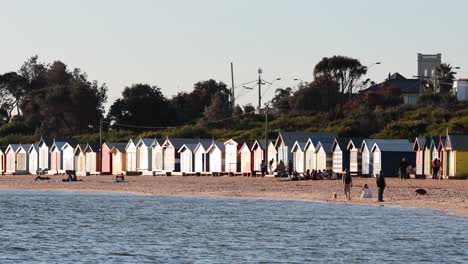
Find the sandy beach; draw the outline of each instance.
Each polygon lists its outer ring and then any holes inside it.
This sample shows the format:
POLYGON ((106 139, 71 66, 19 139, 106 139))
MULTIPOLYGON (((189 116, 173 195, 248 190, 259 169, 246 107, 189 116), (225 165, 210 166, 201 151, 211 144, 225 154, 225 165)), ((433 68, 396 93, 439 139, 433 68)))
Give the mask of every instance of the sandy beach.
MULTIPOLYGON (((185 176, 158 177, 146 176, 126 177, 127 183, 114 183, 114 176, 95 176, 79 177, 84 181, 78 182, 62 182, 63 176, 49 176, 52 180, 40 181, 34 181, 35 176, 0 176, 0 190, 45 190, 84 191, 123 192, 128 193, 162 195, 192 195, 253 198, 284 199, 296 199, 312 201, 324 201, 332 203, 346 203, 341 181, 284 181, 283 179, 273 178, 229 177, 205 177, 185 176), (337 192, 337 200, 332 197, 334 192, 337 192)), ((464 216, 468 216, 468 180, 414 180, 400 181, 399 179, 387 178, 387 187, 384 195, 385 203, 376 203, 377 190, 374 179, 364 178, 354 178, 353 183, 351 203, 356 204, 383 205, 393 205, 405 207, 428 208, 438 209, 464 216), (375 196, 371 199, 359 199, 362 186, 367 183, 375 196), (415 190, 419 188, 427 190, 428 194, 423 196, 416 195, 415 190)))

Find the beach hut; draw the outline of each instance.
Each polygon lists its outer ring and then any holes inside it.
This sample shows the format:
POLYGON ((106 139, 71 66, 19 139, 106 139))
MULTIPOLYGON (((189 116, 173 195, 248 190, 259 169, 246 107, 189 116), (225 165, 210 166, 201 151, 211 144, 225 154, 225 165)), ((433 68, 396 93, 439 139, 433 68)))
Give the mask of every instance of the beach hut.
POLYGON ((347 170, 350 171, 350 152, 347 147, 351 139, 352 138, 335 138, 334 142, 333 143, 331 151, 332 151, 332 171, 336 173, 343 173, 347 170))
POLYGON ((237 173, 235 172, 240 172, 241 163, 240 158, 240 153, 239 151, 242 145, 243 141, 237 141, 233 139, 229 139, 224 143, 225 147, 225 168, 226 172, 237 173))
POLYGON ((77 176, 85 176, 87 175, 86 170, 86 157, 85 150, 87 146, 87 144, 77 144, 74 151, 74 163, 75 171, 77 176))
POLYGON ((426 159, 425 158, 425 147, 427 139, 423 137, 416 137, 414 142, 413 145, 413 150, 415 151, 416 157, 416 162, 415 160, 416 166, 416 176, 423 176, 424 174, 424 168, 426 159))
POLYGON ((276 171, 278 163, 278 152, 275 146, 275 142, 274 140, 270 140, 267 147, 268 156, 267 158, 268 160, 267 162, 268 166, 270 162, 273 158, 272 169, 272 171, 276 171))
POLYGON ((292 161, 292 152, 290 151, 296 141, 303 142, 307 142, 310 138, 321 139, 328 139, 333 140, 337 135, 333 133, 317 132, 319 133, 299 132, 280 132, 275 142, 275 148, 277 151, 278 163, 282 160, 286 166, 288 161, 292 161))
POLYGON ((155 140, 154 138, 142 138, 137 142, 136 146, 137 158, 137 171, 141 172, 144 175, 152 175, 152 164, 151 166, 152 158, 152 152, 151 147, 153 144, 155 140))
POLYGON ((111 151, 115 144, 118 144, 114 142, 104 142, 102 146, 102 157, 101 161, 102 175, 111 175, 112 173, 113 166, 112 162, 113 160, 112 155, 113 157, 112 151, 111 151))
POLYGON ((439 157, 441 162, 440 175, 444 177, 448 177, 447 165, 446 160, 447 155, 445 146, 446 144, 446 137, 439 136, 439 143, 437 148, 439 157))
POLYGON ((55 139, 50 147, 50 168, 49 173, 51 174, 55 174, 64 173, 65 171, 63 168, 63 152, 62 150, 63 146, 68 142, 62 141, 57 141, 55 139))
POLYGON ((49 170, 50 168, 50 148, 53 144, 53 140, 41 138, 38 144, 38 151, 39 165, 39 169, 42 170, 49 170))
POLYGON ((5 153, 6 147, 2 146, 0 146, 0 172, 4 172, 5 170, 6 164, 5 166, 6 157, 5 153))
POLYGON ((29 149, 28 149, 27 145, 24 145, 20 144, 18 148, 17 148, 15 152, 16 158, 16 165, 15 174, 29 174, 28 161, 27 153, 29 149))
MULTIPOLYGON (((202 140, 198 139, 175 138, 167 138, 163 144, 163 155, 164 165, 163 169, 167 172, 180 172, 180 153, 177 151, 185 144, 197 144, 202 140)), ((205 140, 207 139, 202 139, 205 140)))
POLYGON ((184 144, 178 151, 180 154, 180 171, 183 173, 193 173, 195 170, 194 166, 195 164, 195 160, 194 151, 198 144, 184 144))
POLYGON ((6 164, 5 171, 7 174, 14 174, 16 171, 16 152, 18 149, 20 145, 21 144, 9 144, 5 151, 6 160, 6 164))
POLYGON ((261 171, 261 164, 262 160, 265 160, 267 167, 268 165, 269 167, 269 163, 272 159, 273 160, 272 167, 273 172, 276 168, 276 162, 277 158, 276 155, 277 153, 275 147, 274 149, 274 144, 275 143, 270 140, 268 142, 268 146, 265 146, 265 139, 257 139, 259 140, 255 140, 251 148, 252 152, 253 160, 253 171, 261 171), (266 160, 264 154, 266 149, 268 152, 268 160, 266 160))
POLYGON ((452 177, 464 177, 468 176, 468 135, 461 135, 447 134, 446 137, 445 149, 446 161, 445 159, 446 166, 447 176, 452 177))
POLYGON ((38 153, 39 149, 38 148, 38 144, 31 144, 28 149, 28 158, 29 170, 29 174, 37 174, 37 170, 39 169, 39 164, 38 153))
POLYGON ((332 168, 333 162, 333 154, 332 149, 334 141, 332 140, 320 140, 317 145, 316 148, 316 162, 317 166, 316 169, 319 170, 331 170, 332 168))
POLYGON ((433 162, 432 155, 432 151, 431 147, 433 139, 433 137, 430 137, 426 139, 423 149, 424 149, 424 159, 423 174, 426 175, 427 179, 432 173, 432 160, 433 162))
POLYGON ((251 174, 254 170, 254 156, 252 150, 253 145, 255 141, 245 141, 241 146, 239 150, 240 156, 240 172, 243 173, 251 174))
POLYGON ((151 165, 152 166, 151 170, 154 172, 162 172, 164 168, 164 166, 163 145, 165 140, 166 139, 156 138, 150 147, 152 153, 151 156, 152 160, 151 165))
POLYGON ((207 151, 213 142, 212 140, 206 140, 198 143, 194 150, 195 164, 194 168, 195 172, 199 173, 208 172, 209 170, 209 155, 207 151))
POLYGON ((379 141, 384 141, 380 139, 364 139, 361 146, 360 150, 362 159, 362 175, 368 175, 366 176, 374 175, 373 170, 373 156, 371 152, 372 148, 375 143, 379 141))
POLYGON ((76 170, 75 165, 74 152, 78 143, 73 140, 71 140, 67 142, 61 147, 62 157, 63 165, 62 163, 63 172, 65 172, 68 170, 76 170))
POLYGON ((296 141, 292 147, 291 150, 292 154, 293 168, 294 171, 300 173, 304 173, 305 171, 305 162, 304 158, 305 148, 307 142, 304 142, 296 141))
POLYGON ((209 172, 216 173, 220 173, 225 171, 225 147, 224 143, 220 142, 213 142, 206 152, 208 153, 209 163, 209 172))
POLYGON ((347 147, 346 147, 349 152, 349 168, 350 174, 355 175, 361 175, 362 173, 362 160, 361 147, 364 139, 362 138, 354 138, 349 140, 347 147))
POLYGON ((100 157, 100 148, 99 144, 93 143, 88 143, 84 151, 85 153, 85 160, 86 174, 89 175, 99 175, 100 173, 101 166, 100 157))
POLYGON ((137 170, 137 156, 136 145, 138 141, 137 139, 130 139, 128 142, 125 150, 126 154, 126 163, 127 161, 126 167, 126 171, 129 172, 136 172, 137 170))
POLYGON ((115 175, 119 175, 125 173, 126 173, 126 154, 125 150, 127 145, 127 143, 113 143, 112 150, 111 148, 112 158, 112 174, 115 175))
POLYGON ((381 170, 385 176, 390 177, 399 175, 399 166, 402 159, 405 158, 409 165, 414 167, 416 159, 416 155, 413 149, 412 145, 408 140, 402 139, 390 139, 386 140, 380 140, 374 143, 371 151, 373 158, 373 175, 377 175, 381 170))

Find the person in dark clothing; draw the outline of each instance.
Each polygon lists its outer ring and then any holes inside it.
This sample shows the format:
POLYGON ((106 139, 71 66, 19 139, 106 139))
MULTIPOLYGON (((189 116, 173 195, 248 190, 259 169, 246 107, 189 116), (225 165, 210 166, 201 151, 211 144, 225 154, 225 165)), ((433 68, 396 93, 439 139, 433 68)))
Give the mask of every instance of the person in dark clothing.
POLYGON ((291 177, 293 176, 293 163, 290 159, 288 162, 288 176, 291 177))
POLYGON ((261 175, 263 178, 266 174, 267 168, 266 164, 264 160, 262 160, 261 163, 261 175))
POLYGON ((386 186, 385 178, 383 173, 381 170, 380 173, 377 175, 376 182, 378 189, 378 202, 383 202, 383 193, 386 186))
POLYGON ((402 158, 402 161, 400 163, 400 178, 401 180, 405 179, 406 181, 407 177, 407 168, 409 165, 405 158, 402 158))
POLYGON ((352 181, 352 177, 349 172, 350 171, 346 170, 345 173, 342 178, 344 186, 344 190, 347 201, 351 201, 351 193, 352 181))
POLYGON ((432 164, 433 169, 432 178, 433 179, 438 179, 438 175, 440 168, 440 162, 438 158, 435 158, 432 164))
POLYGON ((311 176, 310 169, 307 169, 305 174, 304 175, 304 180, 310 180, 311 178, 311 176))

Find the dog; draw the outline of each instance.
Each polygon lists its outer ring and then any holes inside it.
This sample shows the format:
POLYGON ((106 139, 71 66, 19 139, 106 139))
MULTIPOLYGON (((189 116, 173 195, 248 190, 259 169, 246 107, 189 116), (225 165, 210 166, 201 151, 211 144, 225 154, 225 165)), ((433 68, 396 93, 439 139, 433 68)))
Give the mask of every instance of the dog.
POLYGON ((424 189, 417 189, 415 191, 417 196, 418 195, 426 195, 427 193, 428 192, 424 189))
POLYGON ((337 194, 335 191, 333 194, 333 199, 336 200, 337 198, 337 194))

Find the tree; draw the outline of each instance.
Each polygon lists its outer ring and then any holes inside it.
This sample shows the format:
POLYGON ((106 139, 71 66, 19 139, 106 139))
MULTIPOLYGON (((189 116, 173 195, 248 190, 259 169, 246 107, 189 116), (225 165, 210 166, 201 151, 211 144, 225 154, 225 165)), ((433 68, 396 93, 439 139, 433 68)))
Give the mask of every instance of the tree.
POLYGON ((275 96, 272 100, 273 106, 275 110, 276 111, 281 114, 284 114, 289 112, 291 108, 290 107, 290 101, 293 94, 292 89, 293 88, 288 87, 286 88, 277 88, 275 91, 275 96))
POLYGON ((204 112, 202 122, 203 124, 215 126, 217 125, 225 125, 228 123, 226 119, 232 116, 231 108, 229 104, 229 97, 223 93, 219 92, 215 94, 215 95, 210 105, 204 112))
POLYGON ((255 114, 255 108, 252 104, 248 103, 250 104, 246 104, 244 107, 244 113, 248 115, 252 115, 255 114))
POLYGON ((313 111, 328 111, 331 116, 336 105, 336 101, 334 96, 330 96, 330 94, 335 94, 338 89, 338 84, 329 79, 320 77, 316 79, 312 82, 299 86, 298 91, 294 95, 291 101, 291 107, 294 112, 302 114, 313 111))
POLYGON ((367 73, 367 68, 364 66, 356 59, 343 56, 334 56, 330 58, 325 57, 314 67, 314 79, 321 78, 328 81, 337 83, 339 88, 334 94, 329 95, 335 97, 338 104, 337 114, 341 115, 343 111, 343 107, 347 100, 349 100, 354 92, 356 92, 358 87, 360 87, 360 78, 367 73))
MULTIPOLYGON (((126 87, 122 93, 122 98, 117 99, 111 106, 107 118, 111 122, 115 122, 114 128, 124 125, 132 126, 153 127, 164 127, 172 125, 175 123, 175 115, 168 101, 162 93, 160 88, 156 86, 152 86, 148 84, 133 84, 132 86, 126 87)), ((140 128, 132 128, 138 131, 143 130, 140 128)))
POLYGON ((15 110, 17 111, 18 115, 22 115, 19 106, 21 101, 28 92, 27 81, 23 77, 19 75, 15 72, 10 72, 0 75, 0 93, 1 97, 0 102, 2 107, 7 113, 8 120, 10 120, 12 116, 12 112, 15 110))
POLYGON ((448 94, 451 92, 455 78, 455 76, 456 72, 454 72, 451 65, 449 64, 442 63, 436 68, 435 75, 437 85, 439 88, 439 92, 443 94, 448 94))
POLYGON ((189 93, 185 92, 180 93, 173 97, 171 101, 171 104, 175 110, 176 110, 179 124, 184 124, 194 122, 198 119, 202 117, 205 110, 211 103, 215 94, 219 93, 223 96, 230 96, 230 91, 224 83, 220 82, 211 79, 206 81, 202 81, 195 83, 193 91, 189 93))

